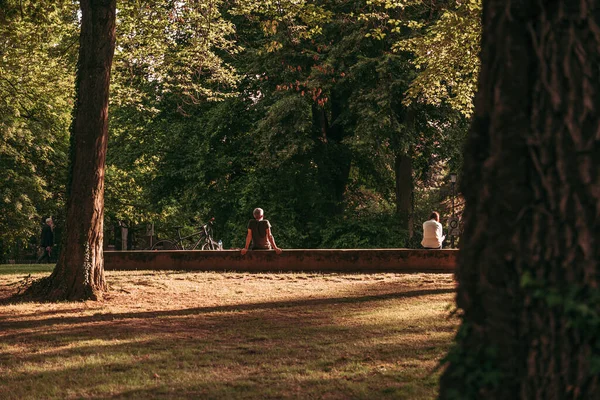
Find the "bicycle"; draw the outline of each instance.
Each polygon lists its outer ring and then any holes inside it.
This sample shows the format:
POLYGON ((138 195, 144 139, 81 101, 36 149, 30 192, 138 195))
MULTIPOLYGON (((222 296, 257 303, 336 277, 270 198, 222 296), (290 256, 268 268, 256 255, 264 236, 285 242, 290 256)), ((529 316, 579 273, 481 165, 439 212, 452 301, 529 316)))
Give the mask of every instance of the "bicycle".
POLYGON ((200 230, 189 235, 185 236, 181 236, 181 226, 175 228, 177 231, 177 239, 165 239, 157 241, 151 248, 151 250, 196 250, 200 247, 200 250, 222 250, 222 245, 214 240, 212 236, 212 225, 214 221, 213 217, 209 222, 201 227, 200 230), (192 245, 186 247, 186 242, 191 242, 192 245), (197 241, 194 237, 198 236, 197 241))

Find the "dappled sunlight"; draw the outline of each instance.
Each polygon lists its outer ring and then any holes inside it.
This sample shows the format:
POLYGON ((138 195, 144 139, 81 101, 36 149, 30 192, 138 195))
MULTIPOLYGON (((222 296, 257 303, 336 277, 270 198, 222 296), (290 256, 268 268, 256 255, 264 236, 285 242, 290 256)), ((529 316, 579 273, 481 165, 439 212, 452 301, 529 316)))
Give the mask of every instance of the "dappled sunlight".
POLYGON ((31 303, 7 305, 4 309, 8 314, 17 313, 20 320, 27 318, 37 320, 53 313, 55 318, 66 314, 77 313, 81 315, 115 314, 142 311, 194 308, 254 303, 266 303, 270 301, 315 299, 347 296, 354 297, 376 294, 392 293, 426 285, 429 290, 439 286, 450 290, 453 284, 451 274, 375 274, 371 275, 359 274, 305 274, 299 273, 275 274, 225 273, 204 272, 194 273, 142 272, 116 272, 109 271, 106 276, 111 289, 104 303, 92 302, 76 303, 84 305, 78 309, 73 307, 71 303, 31 303), (33 306, 37 309, 35 313, 22 313, 33 306))
MULTIPOLYGON (((27 375, 45 374, 49 374, 53 372, 65 373, 70 370, 87 369, 94 369, 114 362, 116 358, 127 359, 126 365, 130 365, 134 362, 127 354, 122 354, 121 357, 115 357, 113 354, 108 361, 104 351, 100 352, 96 352, 87 354, 74 354, 70 352, 61 357, 51 358, 46 358, 42 361, 34 360, 21 362, 19 366, 13 369, 12 375, 23 377, 27 375)), ((12 374, 8 374, 7 379, 12 374)))
POLYGON ((365 393, 393 393, 413 390, 430 399, 435 391, 435 368, 448 347, 457 325, 447 309, 454 299, 454 284, 451 275, 403 274, 295 274, 109 272, 108 277, 112 290, 102 302, 29 303, 0 306, 0 368, 14 399, 29 387, 49 398, 80 397, 166 397, 189 398, 206 397, 222 399, 239 397, 240 391, 258 390, 264 398, 287 398, 295 395, 332 398, 367 397, 365 393))
MULTIPOLYGON (((46 360, 51 356, 71 353, 76 354, 84 353, 90 350, 94 352, 103 351, 108 347, 117 346, 124 346, 132 344, 142 344, 151 340, 150 336, 123 339, 97 339, 95 338, 74 340, 68 337, 53 341, 52 346, 45 348, 38 343, 30 345, 26 343, 10 344, 4 343, 0 349, 3 353, 10 354, 21 359, 25 359, 29 353, 37 358, 42 357, 46 360)), ((56 337, 56 332, 50 331, 39 335, 39 332, 29 331, 30 334, 34 334, 38 342, 47 339, 56 337)))

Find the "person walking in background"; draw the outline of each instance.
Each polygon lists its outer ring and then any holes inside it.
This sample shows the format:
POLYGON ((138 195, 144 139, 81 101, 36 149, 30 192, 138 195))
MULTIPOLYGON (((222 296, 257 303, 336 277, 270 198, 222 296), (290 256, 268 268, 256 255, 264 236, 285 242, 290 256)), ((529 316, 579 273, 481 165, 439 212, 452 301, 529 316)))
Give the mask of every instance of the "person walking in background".
POLYGON ((264 217, 264 211, 260 208, 256 208, 253 212, 254 219, 251 219, 248 224, 248 228, 245 246, 241 251, 242 256, 246 254, 251 243, 253 250, 267 250, 274 249, 277 254, 281 254, 282 250, 276 246, 274 238, 271 232, 271 226, 268 220, 263 219, 264 217))
POLYGON ((45 224, 42 229, 41 236, 40 246, 43 251, 37 262, 41 263, 45 258, 49 264, 50 262, 51 255, 54 242, 54 232, 53 234, 54 227, 52 217, 45 219, 45 224))
POLYGON ((421 245, 426 249, 442 249, 442 244, 445 238, 443 234, 443 229, 441 223, 439 222, 440 218, 439 213, 435 211, 431 213, 429 220, 423 223, 423 239, 421 245))

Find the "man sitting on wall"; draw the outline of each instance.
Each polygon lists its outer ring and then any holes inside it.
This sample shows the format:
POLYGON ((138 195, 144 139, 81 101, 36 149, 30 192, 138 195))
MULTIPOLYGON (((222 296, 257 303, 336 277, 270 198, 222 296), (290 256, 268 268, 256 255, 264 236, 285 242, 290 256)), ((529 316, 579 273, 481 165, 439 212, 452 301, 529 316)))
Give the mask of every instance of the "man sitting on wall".
POLYGON ((439 213, 435 211, 431 213, 429 220, 423 223, 423 239, 421 243, 424 249, 442 249, 442 244, 445 238, 443 234, 443 229, 441 223, 439 222, 440 218, 439 213))
POLYGON ((281 254, 282 250, 276 246, 274 238, 271 232, 271 226, 268 220, 263 219, 264 217, 264 211, 260 208, 256 208, 253 212, 254 219, 250 220, 248 224, 248 230, 246 240, 245 248, 241 250, 241 254, 245 256, 252 242, 252 250, 267 250, 274 249, 277 254, 281 254))

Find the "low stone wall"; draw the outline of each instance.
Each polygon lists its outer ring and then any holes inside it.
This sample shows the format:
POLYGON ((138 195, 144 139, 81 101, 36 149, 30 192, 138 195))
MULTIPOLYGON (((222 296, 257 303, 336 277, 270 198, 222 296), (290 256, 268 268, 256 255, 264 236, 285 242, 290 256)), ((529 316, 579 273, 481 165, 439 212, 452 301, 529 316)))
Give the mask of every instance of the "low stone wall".
POLYGON ((168 270, 213 271, 286 272, 290 271, 347 272, 454 272, 458 250, 377 249, 346 249, 342 250, 322 249, 289 249, 278 255, 273 251, 250 251, 243 257, 238 250, 210 251, 104 251, 105 270, 168 270))

